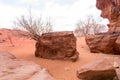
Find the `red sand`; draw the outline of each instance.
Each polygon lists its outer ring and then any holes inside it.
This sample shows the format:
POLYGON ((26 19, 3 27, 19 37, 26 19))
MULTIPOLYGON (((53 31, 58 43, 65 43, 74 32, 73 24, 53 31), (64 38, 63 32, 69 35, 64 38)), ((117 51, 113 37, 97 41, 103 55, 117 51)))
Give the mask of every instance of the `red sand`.
POLYGON ((3 51, 7 51, 11 53, 17 57, 18 58, 24 59, 27 60, 33 61, 38 64, 39 64, 44 67, 48 69, 53 76, 58 80, 79 80, 76 76, 76 70, 80 68, 81 66, 94 60, 101 57, 106 56, 103 54, 96 54, 90 53, 90 51, 86 44, 84 40, 84 37, 80 38, 81 37, 77 38, 77 50, 78 50, 80 54, 79 56, 79 60, 76 62, 66 61, 54 60, 50 60, 38 58, 34 56, 35 48, 35 41, 31 40, 23 39, 14 40, 14 42, 15 46, 13 47, 9 46, 11 45, 10 42, 2 43, 0 43, 0 50, 3 51))
MULTIPOLYGON (((13 48, 9 40, 7 39, 5 42, 1 43, 0 44, 0 51, 6 51, 11 53, 17 57, 17 58, 24 59, 29 61, 33 61, 38 64, 39 64, 44 67, 48 69, 53 76, 58 80, 80 80, 76 77, 76 73, 77 69, 79 69, 82 65, 86 65, 85 64, 95 60, 95 59, 103 57, 103 56, 106 57, 106 55, 104 54, 100 54, 102 53, 96 54, 90 53, 90 51, 88 47, 85 42, 84 37, 78 37, 77 40, 77 50, 78 50, 80 54, 79 56, 79 60, 76 62, 67 61, 55 60, 51 60, 39 58, 35 57, 34 53, 35 51, 35 44, 36 42, 32 40, 26 38, 22 38, 14 36, 9 34, 13 43, 15 45, 13 48)), ((7 35, 9 35, 5 33, 9 33, 7 32, 5 32, 7 30, 1 30, 2 32, 4 31, 4 33, 7 35)), ((0 38, 6 38, 3 34, 3 37, 1 34, 0 38)))

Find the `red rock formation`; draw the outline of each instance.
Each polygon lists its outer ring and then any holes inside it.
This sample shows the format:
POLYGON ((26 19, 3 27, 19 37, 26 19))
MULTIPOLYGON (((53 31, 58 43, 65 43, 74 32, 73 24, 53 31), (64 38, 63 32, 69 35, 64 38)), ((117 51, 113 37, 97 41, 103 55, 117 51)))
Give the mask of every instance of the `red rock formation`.
POLYGON ((0 80, 55 80, 48 72, 45 68, 43 68, 39 65, 36 64, 32 62, 19 59, 16 59, 12 54, 4 52, 0 52, 0 80))
POLYGON ((120 39, 119 38, 120 34, 116 33, 100 33, 102 34, 87 36, 86 38, 86 42, 89 47, 91 52, 96 53, 101 52, 109 54, 120 54, 120 39))
POLYGON ((120 36, 119 36, 116 41, 116 43, 120 51, 120 36))
POLYGON ((105 18, 109 19, 110 23, 109 25, 108 23, 109 29, 110 30, 106 33, 102 34, 98 34, 94 36, 91 37, 91 36, 86 37, 86 42, 89 47, 92 53, 93 52, 98 52, 109 53, 116 54, 120 54, 120 0, 97 0, 96 6, 98 6, 96 7, 102 11, 101 15, 104 19, 105 18))
POLYGON ((78 53, 76 49, 76 39, 73 33, 74 32, 53 32, 51 33, 47 33, 42 35, 39 40, 36 44, 36 47, 35 56, 43 58, 52 59, 58 59, 67 60, 65 59, 76 61, 78 58, 78 53))
POLYGON ((116 67, 117 65, 116 72, 119 80, 120 80, 120 57, 116 57, 115 59, 114 57, 114 66, 116 67))
MULTIPOLYGON (((98 53, 96 52, 101 52, 109 54, 120 54, 120 0, 97 0, 96 6, 98 6, 96 7, 102 11, 101 15, 104 19, 105 18, 109 19, 110 24, 108 24, 109 28, 109 31, 108 32, 94 35, 87 36, 86 38, 86 42, 89 47, 91 52, 98 53)), ((96 62, 94 62, 89 65, 86 66, 82 68, 77 72, 78 78, 81 78, 87 80, 120 80, 120 70, 119 68, 117 69, 112 68, 112 65, 108 64, 108 62, 110 61, 106 60, 101 61, 101 59, 96 62), (116 75, 116 79, 115 77, 116 75)), ((120 66, 119 60, 115 61, 118 62, 118 66, 120 66)))
POLYGON ((116 72, 115 68, 109 60, 103 58, 102 60, 100 57, 100 59, 93 61, 93 62, 86 65, 82 67, 78 70, 77 71, 77 77, 81 79, 82 80, 119 80, 118 77, 117 73, 116 72))
POLYGON ((109 29, 109 31, 112 32, 120 32, 120 0, 97 0, 96 6, 98 6, 96 7, 102 11, 101 15, 104 19, 105 18, 109 19, 110 23, 109 25, 108 23, 109 29))

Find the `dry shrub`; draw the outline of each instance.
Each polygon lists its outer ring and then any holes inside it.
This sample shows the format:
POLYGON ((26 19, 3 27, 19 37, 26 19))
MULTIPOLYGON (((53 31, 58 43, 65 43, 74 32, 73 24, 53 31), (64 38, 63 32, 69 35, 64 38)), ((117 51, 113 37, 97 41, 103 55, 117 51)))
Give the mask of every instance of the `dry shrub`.
POLYGON ((31 11, 29 12, 29 16, 26 16, 24 15, 19 18, 18 17, 16 21, 14 21, 15 28, 22 29, 28 32, 30 34, 26 36, 29 36, 33 39, 37 41, 38 41, 40 37, 43 33, 47 33, 51 31, 52 31, 52 26, 50 20, 49 20, 44 23, 42 21, 41 16, 40 18, 36 18, 31 15, 31 11))
MULTIPOLYGON (((90 16, 84 21, 80 20, 77 24, 76 26, 75 33, 82 36, 87 36, 87 35, 100 33, 106 31, 106 26, 97 22, 92 16, 90 16)), ((100 23, 100 20, 99 21, 100 23)))

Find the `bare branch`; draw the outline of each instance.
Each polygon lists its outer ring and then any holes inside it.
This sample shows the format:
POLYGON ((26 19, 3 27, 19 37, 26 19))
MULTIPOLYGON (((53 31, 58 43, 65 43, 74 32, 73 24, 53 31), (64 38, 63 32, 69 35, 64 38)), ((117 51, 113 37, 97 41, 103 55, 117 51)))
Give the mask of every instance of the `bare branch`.
POLYGON ((52 31, 52 26, 50 21, 48 21, 44 24, 42 21, 41 17, 39 18, 34 18, 32 15, 31 11, 30 10, 29 15, 28 17, 23 15, 24 16, 22 16, 15 21, 14 23, 15 27, 21 28, 29 32, 29 35, 32 39, 37 40, 38 40, 43 33, 47 33, 51 31, 52 31))
POLYGON ((102 24, 98 23, 101 21, 101 19, 98 19, 97 21, 92 17, 94 16, 88 16, 88 18, 84 21, 80 20, 77 24, 76 26, 76 30, 75 30, 78 34, 86 36, 90 34, 95 34, 99 33, 103 30, 104 30, 106 26, 102 24), (99 22, 97 22, 98 20, 99 22))

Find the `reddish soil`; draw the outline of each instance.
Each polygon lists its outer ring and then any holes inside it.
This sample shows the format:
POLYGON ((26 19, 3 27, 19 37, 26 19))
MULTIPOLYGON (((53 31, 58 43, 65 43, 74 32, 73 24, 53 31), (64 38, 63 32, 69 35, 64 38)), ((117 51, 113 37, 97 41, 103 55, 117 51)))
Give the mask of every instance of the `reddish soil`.
MULTIPOLYGON (((51 60, 39 58, 35 57, 34 53, 35 51, 35 44, 36 42, 27 38, 16 37, 11 35, 14 46, 15 47, 12 47, 10 41, 8 40, 4 41, 6 42, 1 42, 0 45, 0 51, 6 51, 11 53, 17 57, 17 58, 24 59, 30 61, 32 61, 48 69, 53 76, 58 80, 79 80, 76 76, 76 70, 80 68, 82 65, 86 65, 85 64, 95 60, 95 59, 100 58, 104 56, 105 57, 109 56, 104 54, 100 54, 102 53, 96 54, 90 53, 90 51, 88 47, 85 42, 84 37, 78 37, 77 40, 77 50, 78 50, 80 54, 79 55, 79 60, 75 62, 67 61, 55 60, 51 60)), ((1 37, 0 35, 0 39, 4 38, 6 36, 1 37)))

